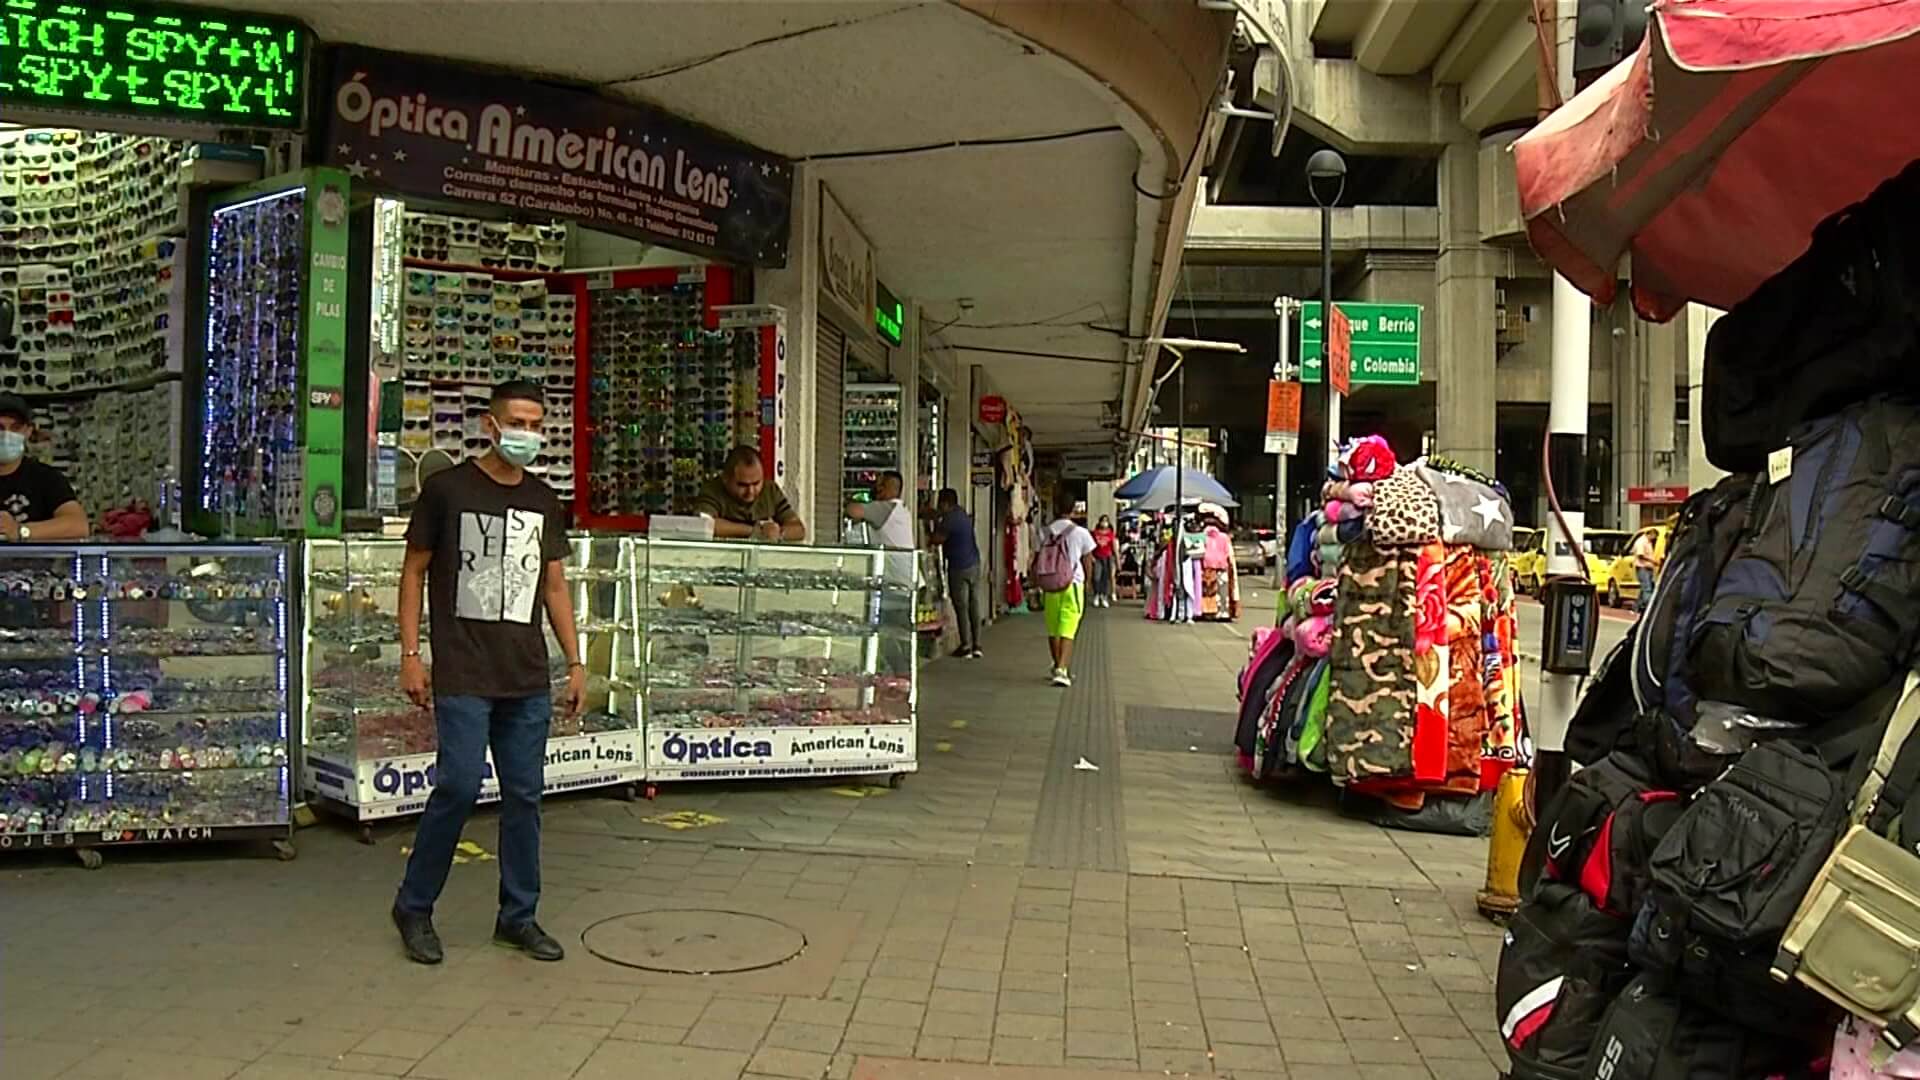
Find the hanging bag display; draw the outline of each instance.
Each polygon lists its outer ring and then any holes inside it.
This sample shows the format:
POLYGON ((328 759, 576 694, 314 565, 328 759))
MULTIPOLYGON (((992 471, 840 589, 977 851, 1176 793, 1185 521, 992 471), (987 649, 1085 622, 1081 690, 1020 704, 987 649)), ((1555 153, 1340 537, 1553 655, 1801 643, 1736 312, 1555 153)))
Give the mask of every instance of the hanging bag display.
POLYGON ((1903 698, 1886 729, 1872 767, 1851 808, 1851 826, 1817 876, 1783 936, 1770 973, 1776 980, 1797 982, 1882 1029, 1871 1058, 1877 1067, 1920 1037, 1920 859, 1915 853, 1920 833, 1907 828, 1907 813, 1917 808, 1910 797, 1920 776, 1920 743, 1909 738, 1920 715, 1920 677, 1909 676, 1903 698), (1901 839, 1898 843, 1879 834, 1880 829, 1896 830, 1901 839))

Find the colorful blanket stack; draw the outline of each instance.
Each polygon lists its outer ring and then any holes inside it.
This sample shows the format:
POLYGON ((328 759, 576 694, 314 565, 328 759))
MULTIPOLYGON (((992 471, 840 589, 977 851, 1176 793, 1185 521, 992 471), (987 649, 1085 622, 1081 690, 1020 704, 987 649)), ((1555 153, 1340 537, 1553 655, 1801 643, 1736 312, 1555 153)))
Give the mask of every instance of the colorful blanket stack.
POLYGON ((1470 797, 1491 790, 1519 758, 1520 704, 1514 645, 1515 620, 1507 553, 1512 543, 1512 511, 1499 484, 1462 466, 1436 457, 1399 465, 1384 441, 1374 437, 1349 443, 1325 489, 1314 536, 1313 569, 1326 573, 1289 586, 1287 619, 1275 633, 1258 641, 1242 680, 1240 753, 1256 778, 1296 770, 1325 773, 1352 793, 1376 797, 1403 811, 1419 811, 1432 796, 1470 797))

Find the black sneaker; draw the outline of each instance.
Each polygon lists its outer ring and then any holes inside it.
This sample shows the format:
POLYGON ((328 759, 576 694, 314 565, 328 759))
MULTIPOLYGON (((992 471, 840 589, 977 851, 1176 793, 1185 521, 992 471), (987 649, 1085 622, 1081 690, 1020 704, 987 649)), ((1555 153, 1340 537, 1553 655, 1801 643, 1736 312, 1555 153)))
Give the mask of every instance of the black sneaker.
POLYGON ((430 916, 406 913, 396 903, 391 912, 392 920, 399 931, 406 955, 412 962, 428 965, 440 964, 444 958, 443 947, 434 927, 430 916))
POLYGON ((984 652, 978 648, 973 648, 969 654, 970 659, 982 659, 984 656, 984 652))
POLYGON ((530 921, 518 927, 508 927, 497 922, 493 937, 493 943, 500 946, 522 950, 535 959, 543 961, 560 961, 564 956, 564 950, 557 940, 548 934, 535 922, 530 921))
POLYGON ((972 655, 972 650, 963 646, 951 652, 951 656, 955 658, 967 658, 972 655))

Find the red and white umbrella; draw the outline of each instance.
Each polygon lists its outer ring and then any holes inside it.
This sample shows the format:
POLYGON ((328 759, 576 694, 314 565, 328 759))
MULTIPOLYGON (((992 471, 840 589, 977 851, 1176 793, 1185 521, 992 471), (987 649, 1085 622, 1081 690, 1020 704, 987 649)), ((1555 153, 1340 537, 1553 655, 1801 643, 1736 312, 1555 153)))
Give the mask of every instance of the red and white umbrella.
POLYGON ((1856 201, 1920 156, 1920 127, 1906 110, 1920 98, 1920 0, 1653 0, 1648 32, 1637 51, 1513 143, 1521 208, 1535 251, 1597 302, 1611 303, 1622 256, 1631 254, 1632 299, 1642 317, 1664 322, 1690 301, 1729 308, 1807 249, 1815 224, 1856 201))

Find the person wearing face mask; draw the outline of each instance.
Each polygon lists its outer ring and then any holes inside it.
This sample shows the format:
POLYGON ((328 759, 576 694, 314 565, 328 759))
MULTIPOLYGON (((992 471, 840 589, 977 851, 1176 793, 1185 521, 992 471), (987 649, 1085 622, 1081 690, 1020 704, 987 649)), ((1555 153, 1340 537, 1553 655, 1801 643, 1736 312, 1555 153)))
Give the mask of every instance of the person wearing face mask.
POLYGON ((85 540, 90 531, 88 516, 62 471, 26 456, 27 446, 34 432, 31 408, 18 394, 0 393, 0 539, 15 543, 85 540))
POLYGON ((494 449, 427 479, 411 512, 398 600, 402 690, 417 707, 432 705, 439 742, 433 785, 391 914, 410 960, 433 965, 444 957, 431 917, 481 786, 489 746, 500 791, 500 905, 492 940, 541 960, 560 961, 564 949, 534 921, 540 890, 540 808, 547 740, 553 706, 543 614, 567 660, 567 681, 559 703, 569 717, 579 714, 587 683, 578 650, 574 609, 564 571, 566 519, 561 502, 543 481, 525 471, 542 447, 543 391, 528 381, 510 381, 495 387, 484 423, 494 449), (423 585, 429 595, 434 663, 430 674, 421 656, 420 635, 423 585))

